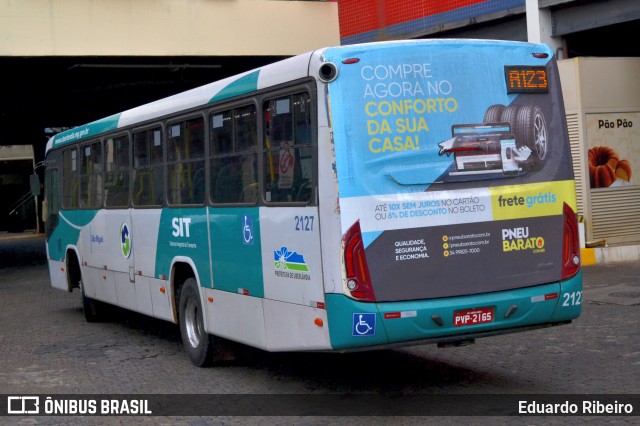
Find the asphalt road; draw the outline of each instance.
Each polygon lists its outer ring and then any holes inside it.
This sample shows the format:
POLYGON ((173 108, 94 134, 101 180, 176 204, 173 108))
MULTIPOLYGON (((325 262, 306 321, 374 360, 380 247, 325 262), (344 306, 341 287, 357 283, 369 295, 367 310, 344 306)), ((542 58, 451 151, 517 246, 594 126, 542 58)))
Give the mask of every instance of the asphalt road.
MULTIPOLYGON (((523 394, 640 394, 640 262, 584 267, 584 303, 582 316, 571 324, 542 330, 481 339, 471 346, 441 349, 432 345, 390 350, 344 354, 322 353, 269 353, 248 349, 240 351, 236 358, 209 369, 194 368, 183 349, 178 326, 122 310, 115 310, 108 322, 85 323, 78 291, 71 294, 50 288, 42 237, 0 241, 0 394, 347 394, 523 394)), ((234 418, 202 419, 189 417, 175 422, 193 424, 241 424, 245 422, 234 418)), ((274 423, 323 424, 322 419, 291 418, 285 417, 274 423)), ((35 417, 17 423, 57 424, 54 420, 35 417)), ((334 422, 370 424, 368 420, 330 418, 334 422)), ((501 423, 485 418, 486 424, 501 423)), ((436 423, 454 422, 454 417, 436 423)), ((632 424, 628 417, 619 422, 632 424)), ((72 423, 85 424, 75 418, 72 423)))

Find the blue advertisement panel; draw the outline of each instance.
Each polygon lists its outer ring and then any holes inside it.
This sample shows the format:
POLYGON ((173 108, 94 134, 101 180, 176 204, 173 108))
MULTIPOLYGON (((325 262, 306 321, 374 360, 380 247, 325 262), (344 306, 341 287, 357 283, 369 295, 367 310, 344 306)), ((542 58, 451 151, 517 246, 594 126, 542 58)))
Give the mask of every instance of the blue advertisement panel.
POLYGON ((324 59, 337 65, 339 75, 329 86, 343 234, 357 221, 360 225, 377 300, 390 300, 441 297, 507 289, 560 280, 564 203, 576 209, 571 161, 559 81, 552 52, 544 45, 488 41, 445 40, 383 43, 367 47, 351 46, 326 50, 324 59))

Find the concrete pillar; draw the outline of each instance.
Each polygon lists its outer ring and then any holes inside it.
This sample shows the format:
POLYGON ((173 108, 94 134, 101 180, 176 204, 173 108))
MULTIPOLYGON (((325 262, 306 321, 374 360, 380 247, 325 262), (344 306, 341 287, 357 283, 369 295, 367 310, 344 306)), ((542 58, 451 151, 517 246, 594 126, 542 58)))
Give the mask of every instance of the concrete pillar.
POLYGON ((557 55, 562 48, 562 42, 561 37, 556 37, 552 36, 553 29, 552 16, 550 9, 540 9, 539 7, 538 0, 526 0, 526 14, 528 41, 534 43, 546 43, 557 55))

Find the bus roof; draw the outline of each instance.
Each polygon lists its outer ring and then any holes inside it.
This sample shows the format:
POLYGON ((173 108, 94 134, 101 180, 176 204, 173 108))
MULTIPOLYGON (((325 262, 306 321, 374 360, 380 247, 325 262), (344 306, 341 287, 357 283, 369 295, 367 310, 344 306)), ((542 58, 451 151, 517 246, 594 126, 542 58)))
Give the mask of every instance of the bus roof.
POLYGON ((308 52, 290 58, 233 76, 131 109, 91 122, 57 134, 50 138, 47 144, 46 151, 66 145, 93 138, 105 133, 139 123, 164 117, 171 114, 242 95, 257 90, 309 76, 309 61, 314 52, 308 52))
MULTIPOLYGON (((161 118, 176 113, 249 93, 253 91, 296 80, 310 75, 310 65, 314 57, 321 57, 328 50, 341 51, 343 55, 358 55, 369 49, 382 49, 400 45, 424 44, 435 45, 465 46, 494 44, 499 45, 534 45, 530 43, 493 40, 449 39, 438 40, 406 40, 388 41, 321 48, 214 82, 94 121, 57 134, 50 138, 47 144, 46 151, 99 136, 105 133, 129 126, 161 118)), ((536 44, 536 49, 552 53, 546 45, 536 44)))

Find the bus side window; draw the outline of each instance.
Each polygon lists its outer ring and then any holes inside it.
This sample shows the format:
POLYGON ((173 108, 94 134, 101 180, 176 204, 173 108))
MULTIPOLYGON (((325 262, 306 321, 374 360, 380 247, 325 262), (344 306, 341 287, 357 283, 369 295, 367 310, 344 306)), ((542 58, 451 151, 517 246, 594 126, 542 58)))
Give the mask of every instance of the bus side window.
POLYGON ((265 114, 265 136, 263 150, 265 169, 264 167, 265 191, 264 195, 266 202, 310 202, 313 191, 313 159, 310 105, 310 97, 306 92, 266 101, 264 106, 265 114))
POLYGON ((102 207, 102 171, 103 167, 102 162, 103 158, 102 153, 102 143, 98 141, 87 145, 80 146, 81 159, 80 172, 80 192, 79 203, 81 208, 95 209, 102 207))
POLYGON ((258 192, 257 173, 257 114, 255 104, 213 114, 211 120, 211 200, 217 204, 256 204, 258 192))
POLYGON ((255 106, 252 105, 244 108, 234 110, 234 144, 235 152, 239 158, 240 172, 240 183, 241 191, 238 198, 238 202, 243 203, 256 203, 258 196, 257 169, 257 115, 255 106))
POLYGON ((161 206, 164 198, 163 169, 163 153, 162 132, 160 128, 156 128, 135 132, 133 136, 134 174, 133 202, 135 206, 161 206))
POLYGON ((205 182, 204 177, 205 167, 204 158, 205 154, 204 145, 204 121, 202 117, 192 119, 168 125, 167 155, 168 169, 168 202, 173 205, 204 204, 204 188, 205 182))
POLYGON ((78 169, 77 148, 71 148, 63 152, 63 178, 62 205, 64 209, 74 209, 78 208, 78 194, 79 190, 78 185, 78 169))
POLYGON ((129 203, 130 173, 131 168, 130 161, 130 144, 128 134, 114 138, 110 138, 105 141, 105 156, 106 160, 105 175, 105 206, 110 207, 121 208, 128 207, 129 203))

